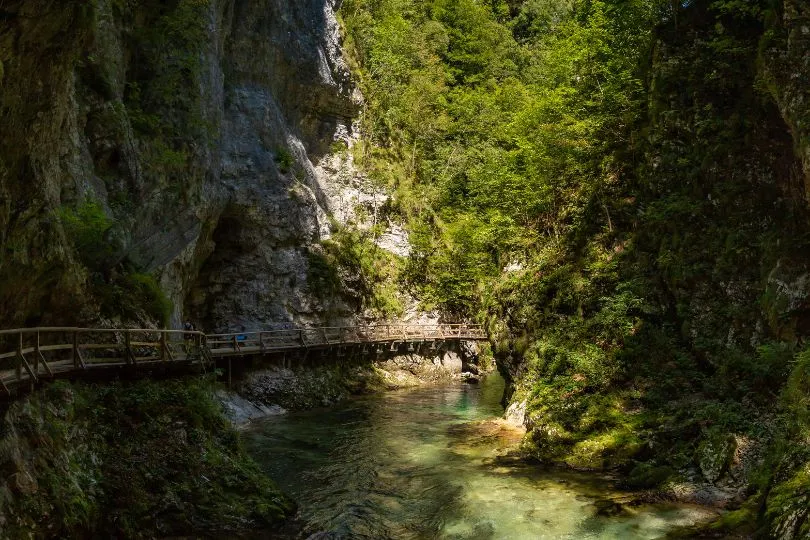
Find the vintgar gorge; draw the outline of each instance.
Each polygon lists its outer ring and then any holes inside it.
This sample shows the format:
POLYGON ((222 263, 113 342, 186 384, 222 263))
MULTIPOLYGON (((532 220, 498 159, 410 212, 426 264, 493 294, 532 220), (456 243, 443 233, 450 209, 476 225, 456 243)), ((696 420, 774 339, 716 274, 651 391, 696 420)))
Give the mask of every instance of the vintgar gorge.
POLYGON ((6 0, 0 3, 0 499, 0 539, 42 538, 517 539, 554 538, 810 538, 810 6, 802 0, 147 0, 6 0))

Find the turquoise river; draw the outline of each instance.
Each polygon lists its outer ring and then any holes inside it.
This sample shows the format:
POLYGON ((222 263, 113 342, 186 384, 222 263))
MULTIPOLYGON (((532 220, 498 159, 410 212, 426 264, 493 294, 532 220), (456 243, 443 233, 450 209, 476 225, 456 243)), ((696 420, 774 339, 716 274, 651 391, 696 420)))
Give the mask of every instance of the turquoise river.
POLYGON ((333 408, 294 413, 257 422, 245 432, 248 449, 276 482, 300 504, 299 519, 305 524, 302 538, 433 539, 631 539, 663 538, 672 529, 710 518, 713 512, 703 508, 669 504, 633 504, 633 495, 616 490, 611 479, 599 475, 549 470, 502 456, 519 442, 520 432, 500 422, 503 381, 495 375, 479 385, 460 384, 400 391, 353 399, 333 408))

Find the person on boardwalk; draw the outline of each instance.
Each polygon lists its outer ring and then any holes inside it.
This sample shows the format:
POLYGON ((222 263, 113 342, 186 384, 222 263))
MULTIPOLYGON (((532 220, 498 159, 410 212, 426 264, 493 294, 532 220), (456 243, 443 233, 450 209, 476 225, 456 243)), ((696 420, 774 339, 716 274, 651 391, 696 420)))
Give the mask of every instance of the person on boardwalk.
POLYGON ((194 334, 193 333, 196 329, 194 324, 189 321, 183 322, 183 328, 184 332, 183 337, 184 337, 186 353, 188 354, 192 351, 190 346, 194 338, 194 334))

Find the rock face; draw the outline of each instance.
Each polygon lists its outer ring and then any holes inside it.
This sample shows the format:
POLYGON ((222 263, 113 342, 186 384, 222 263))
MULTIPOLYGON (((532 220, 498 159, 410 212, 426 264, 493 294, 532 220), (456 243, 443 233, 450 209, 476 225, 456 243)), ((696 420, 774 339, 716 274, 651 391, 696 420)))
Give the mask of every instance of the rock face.
POLYGON ((805 193, 810 193, 810 147, 807 137, 810 132, 808 90, 807 82, 810 77, 810 8, 800 0, 785 0, 780 11, 781 17, 772 22, 770 38, 764 42, 763 53, 765 57, 762 63, 762 75, 769 82, 768 87, 792 133, 797 146, 797 152, 803 164, 805 193))
POLYGON ((460 347, 445 345, 435 349, 421 348, 409 350, 406 346, 394 351, 386 350, 382 355, 371 357, 348 353, 341 357, 327 356, 319 358, 314 354, 310 359, 294 358, 278 359, 256 364, 247 372, 238 376, 234 386, 235 393, 223 393, 218 398, 224 403, 230 417, 237 423, 243 423, 255 418, 282 413, 286 410, 299 410, 333 405, 353 395, 362 394, 464 380, 471 373, 462 373, 463 362, 469 361, 460 347))
MULTIPOLYGON (((4 119, 0 142, 0 266, 0 324, 87 323, 119 315, 135 291, 131 275, 154 275, 173 303, 172 323, 189 317, 209 329, 248 329, 273 323, 339 320, 353 312, 353 306, 340 298, 321 300, 310 287, 310 253, 329 229, 328 215, 337 212, 322 188, 331 180, 317 163, 327 159, 336 141, 349 141, 358 100, 341 53, 335 0, 180 0, 176 2, 54 2, 21 0, 3 3, 0 27, 0 118, 4 119), (78 215, 77 226, 69 227, 71 215, 78 215)), ((147 319, 150 312, 135 300, 125 319, 147 319)))

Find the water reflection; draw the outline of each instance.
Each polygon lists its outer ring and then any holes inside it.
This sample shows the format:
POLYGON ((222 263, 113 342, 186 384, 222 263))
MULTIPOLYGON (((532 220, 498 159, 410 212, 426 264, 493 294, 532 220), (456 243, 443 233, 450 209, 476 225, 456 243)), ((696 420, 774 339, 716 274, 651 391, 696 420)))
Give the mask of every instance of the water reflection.
POLYGON ((296 413, 263 421, 246 434, 249 450, 282 488, 300 502, 302 519, 308 523, 307 533, 324 532, 323 538, 420 539, 658 538, 677 525, 687 525, 711 515, 704 509, 673 505, 615 506, 615 511, 604 512, 605 499, 620 501, 623 495, 612 491, 608 480, 595 475, 559 473, 495 459, 499 451, 516 442, 520 436, 494 420, 503 412, 499 404, 504 381, 491 377, 479 386, 461 385, 405 391, 353 400, 333 409, 296 413))

